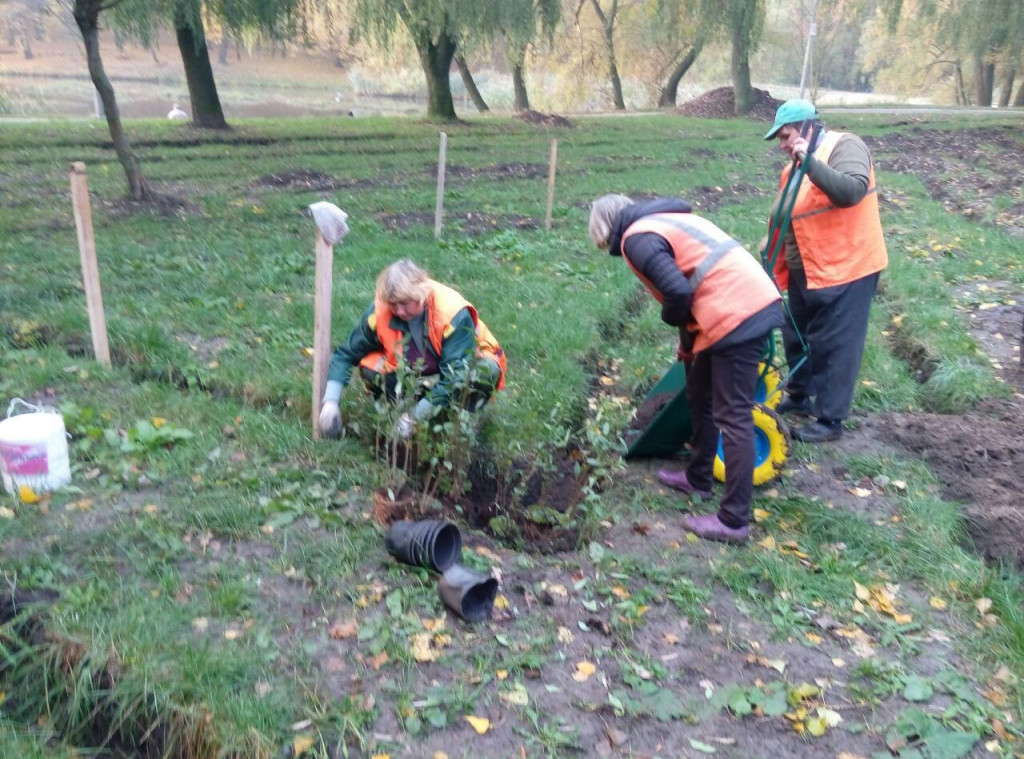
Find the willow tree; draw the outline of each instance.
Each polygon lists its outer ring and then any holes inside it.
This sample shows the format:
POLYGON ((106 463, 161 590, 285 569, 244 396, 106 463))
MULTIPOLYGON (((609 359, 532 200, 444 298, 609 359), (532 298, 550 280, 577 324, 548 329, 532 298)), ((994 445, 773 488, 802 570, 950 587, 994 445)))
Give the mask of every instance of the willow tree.
POLYGON ((133 153, 130 142, 123 128, 113 87, 105 71, 100 52, 99 33, 100 14, 116 5, 121 0, 74 0, 72 14, 83 40, 90 77, 103 105, 107 124, 116 153, 125 172, 131 196, 136 200, 148 200, 153 196, 143 175, 137 158, 133 153))
POLYGON ((174 30, 189 93, 193 125, 201 128, 220 129, 228 128, 223 112, 210 59, 205 30, 204 17, 211 17, 225 29, 239 34, 255 32, 277 40, 292 33, 291 22, 297 0, 275 0, 269 3, 262 0, 124 0, 115 7, 113 22, 121 33, 137 39, 146 47, 152 46, 161 27, 170 25, 174 30))
MULTIPOLYGON (((405 26, 415 46, 424 74, 428 91, 427 117, 435 120, 448 121, 457 119, 450 84, 450 69, 460 43, 467 38, 487 39, 500 34, 522 37, 524 29, 536 29, 537 17, 533 10, 535 0, 505 0, 499 3, 488 0, 356 0, 357 17, 360 28, 379 44, 389 44, 399 23, 405 26)), ((546 4, 552 0, 537 0, 546 4)))
MULTIPOLYGON (((590 0, 590 5, 601 26, 601 30, 606 60, 608 81, 612 92, 613 107, 617 110, 625 110, 625 106, 616 53, 615 40, 616 24, 620 8, 618 0, 611 0, 607 7, 603 7, 600 0, 590 0)), ((578 22, 580 12, 586 0, 580 0, 576 10, 576 17, 578 22)))
POLYGON ((736 115, 745 115, 751 110, 753 99, 753 91, 750 74, 750 56, 756 50, 764 24, 764 0, 723 0, 726 14, 726 22, 731 44, 731 71, 736 115))
POLYGON ((507 45, 506 58, 512 74, 514 94, 514 107, 516 111, 521 112, 531 109, 526 87, 525 74, 526 59, 529 48, 534 42, 539 31, 551 41, 560 16, 560 0, 521 0, 517 2, 509 2, 497 3, 499 12, 498 27, 507 45))

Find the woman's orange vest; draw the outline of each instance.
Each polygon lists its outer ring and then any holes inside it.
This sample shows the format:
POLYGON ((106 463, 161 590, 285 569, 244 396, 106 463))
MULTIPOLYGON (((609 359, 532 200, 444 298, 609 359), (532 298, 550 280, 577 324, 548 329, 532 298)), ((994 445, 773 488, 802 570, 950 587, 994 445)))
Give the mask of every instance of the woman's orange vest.
POLYGON ((725 337, 749 317, 782 298, 780 293, 764 270, 742 246, 709 221, 696 215, 684 213, 666 213, 645 216, 630 225, 622 237, 622 250, 627 262, 655 299, 662 303, 664 297, 630 262, 624 251, 626 240, 634 234, 654 233, 664 238, 672 248, 678 268, 689 280, 694 293, 691 309, 692 321, 686 328, 695 334, 694 352, 702 351, 725 337))
MULTIPOLYGON (((443 341, 455 331, 452 321, 458 312, 465 308, 469 311, 475 326, 478 357, 493 359, 500 368, 500 377, 495 389, 504 389, 507 362, 504 352, 483 321, 479 319, 476 309, 455 290, 432 280, 428 280, 429 292, 425 304, 427 337, 436 354, 441 355, 443 341)), ((379 373, 390 373, 397 369, 403 335, 401 331, 390 326, 392 312, 387 303, 377 299, 370 326, 375 330, 384 350, 372 352, 359 361, 360 366, 379 373)))
MULTIPOLYGON (((802 180, 792 212, 792 222, 809 289, 818 289, 848 283, 882 270, 888 265, 888 259, 880 219, 873 165, 870 170, 867 194, 853 207, 839 208, 806 175, 802 180)), ((814 154, 815 160, 827 163, 836 145, 845 133, 828 131, 814 154)), ((788 286, 788 273, 784 255, 778 255, 774 273, 779 286, 784 289, 788 286)), ((784 189, 791 170, 789 165, 782 173, 781 184, 784 189)))

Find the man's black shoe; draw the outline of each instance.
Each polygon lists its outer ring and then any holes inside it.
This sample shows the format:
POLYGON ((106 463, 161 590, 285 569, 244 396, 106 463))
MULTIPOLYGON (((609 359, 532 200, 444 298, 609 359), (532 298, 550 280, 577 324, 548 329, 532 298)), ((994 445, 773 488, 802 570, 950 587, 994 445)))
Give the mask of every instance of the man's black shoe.
POLYGON ((807 398, 795 398, 791 396, 786 396, 778 405, 775 410, 778 414, 785 414, 792 413, 808 415, 812 414, 811 404, 807 398))
POLYGON ((834 441, 840 439, 842 432, 842 428, 841 423, 830 423, 819 421, 818 421, 793 429, 791 433, 794 438, 802 442, 811 443, 818 443, 834 441))

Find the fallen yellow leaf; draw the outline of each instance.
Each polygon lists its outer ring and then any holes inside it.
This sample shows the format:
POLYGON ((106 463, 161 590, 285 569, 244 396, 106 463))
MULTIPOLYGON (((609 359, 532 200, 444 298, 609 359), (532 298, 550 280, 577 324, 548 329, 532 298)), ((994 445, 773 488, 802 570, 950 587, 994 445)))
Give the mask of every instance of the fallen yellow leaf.
POLYGON ((810 632, 804 632, 806 639, 815 645, 820 645, 823 641, 823 637, 816 633, 810 632))
POLYGON ((153 417, 152 422, 153 426, 158 429, 166 425, 168 419, 160 417, 153 417))
POLYGON ((495 608, 502 610, 506 609, 510 606, 507 598, 502 594, 496 596, 494 604, 495 608))
POLYGON ((19 486, 19 497, 22 502, 28 504, 34 504, 39 502, 40 498, 30 486, 23 484, 19 486))
POLYGON ((757 545, 767 550, 771 551, 776 549, 776 542, 773 536, 769 535, 762 540, 757 543, 757 545))
POLYGON ((9 519, 13 519, 15 515, 15 512, 9 508, 0 506, 0 518, 9 519))
POLYGON ((579 682, 584 682, 596 672, 596 666, 592 663, 588 661, 581 661, 576 664, 576 671, 573 675, 573 679, 579 682))
POLYGON ((412 636, 411 653, 416 661, 421 662, 435 661, 438 657, 438 652, 430 646, 431 637, 429 633, 421 633, 412 636))
POLYGON ((987 598, 980 598, 974 603, 979 614, 984 615, 988 613, 991 608, 993 603, 991 599, 987 598))
POLYGON ((560 643, 565 644, 573 643, 574 636, 571 630, 564 626, 560 626, 557 631, 557 638, 560 643))
POLYGON ((485 734, 488 730, 490 725, 489 719, 472 715, 466 715, 465 718, 478 734, 481 735, 485 734))
POLYGON ((373 755, 372 755, 371 759, 390 759, 390 754, 375 754, 373 755))
POLYGON ((755 521, 759 522, 764 521, 770 518, 771 514, 769 511, 758 508, 753 509, 753 514, 755 521))
POLYGON ((505 680, 508 675, 508 671, 503 669, 495 670, 495 675, 498 680, 505 680))
POLYGON ((307 752, 315 743, 315 739, 311 735, 305 734, 296 736, 293 740, 293 755, 297 757, 301 756, 307 752))
POLYGON ((432 759, 449 759, 448 755, 442 751, 435 751, 432 759))
POLYGON ((930 607, 936 610, 945 610, 948 605, 946 601, 941 598, 937 596, 932 596, 929 600, 930 607))
POLYGON ((617 585, 612 588, 612 592, 617 598, 624 599, 631 597, 629 593, 622 585, 617 585))

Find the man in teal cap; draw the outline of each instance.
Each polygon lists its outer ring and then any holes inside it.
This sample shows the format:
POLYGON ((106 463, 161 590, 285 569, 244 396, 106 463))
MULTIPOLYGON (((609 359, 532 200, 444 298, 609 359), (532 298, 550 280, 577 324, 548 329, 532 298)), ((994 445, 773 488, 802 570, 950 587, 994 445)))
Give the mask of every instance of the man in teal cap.
POLYGON ((815 444, 838 439, 851 405, 866 338, 869 311, 880 273, 889 263, 881 226, 873 166, 867 146, 855 135, 825 129, 813 104, 798 98, 781 104, 765 140, 778 138, 781 150, 794 160, 782 171, 781 188, 769 218, 775 218, 791 171, 797 164, 806 164, 806 172, 800 184, 790 189, 789 199, 796 193, 789 227, 771 232, 783 235, 783 252, 777 257, 774 274, 780 287, 787 290, 794 324, 787 322, 783 335, 789 367, 797 366, 804 354, 797 329, 808 345, 807 361, 790 373, 787 398, 777 407, 781 413, 804 413, 815 420, 792 431, 796 439, 815 444))

